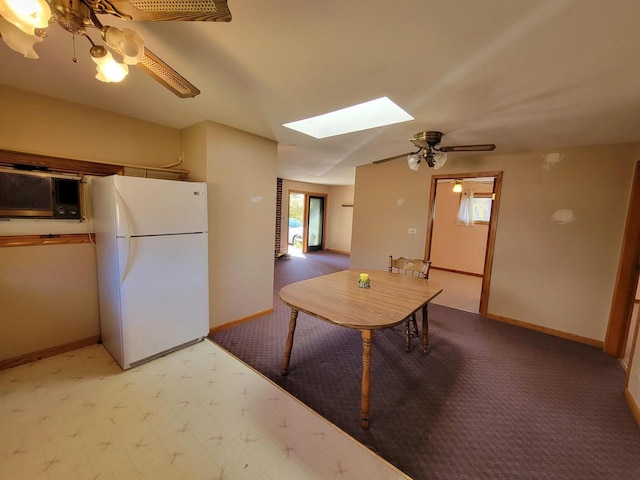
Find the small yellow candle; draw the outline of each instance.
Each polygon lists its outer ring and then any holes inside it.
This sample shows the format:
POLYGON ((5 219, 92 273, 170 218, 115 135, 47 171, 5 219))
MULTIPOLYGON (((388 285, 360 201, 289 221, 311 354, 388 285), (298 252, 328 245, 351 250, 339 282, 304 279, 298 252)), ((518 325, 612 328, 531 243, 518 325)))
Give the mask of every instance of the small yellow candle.
POLYGON ((369 279, 369 275, 366 273, 361 273, 359 276, 359 280, 362 282, 364 282, 368 280, 369 279))

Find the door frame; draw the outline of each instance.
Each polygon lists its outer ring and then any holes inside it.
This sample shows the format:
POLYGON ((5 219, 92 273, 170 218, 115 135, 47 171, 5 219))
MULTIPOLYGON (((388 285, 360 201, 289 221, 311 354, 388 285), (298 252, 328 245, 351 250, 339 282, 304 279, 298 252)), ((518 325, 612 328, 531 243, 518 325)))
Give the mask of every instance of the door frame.
POLYGON ((307 238, 308 234, 308 201, 310 196, 320 197, 324 197, 324 202, 323 223, 322 227, 323 231, 322 246, 320 251, 324 251, 326 243, 326 227, 327 221, 328 197, 327 193, 304 191, 306 190, 289 189, 287 199, 287 214, 290 215, 289 209, 290 195, 293 194, 300 194, 304 195, 303 231, 303 235, 302 253, 308 253, 308 242, 307 238))
POLYGON ((485 317, 487 316, 490 285, 497 227, 497 223, 500 203, 503 171, 486 171, 484 172, 462 173, 455 173, 436 175, 431 175, 431 184, 427 224, 427 232, 424 258, 429 260, 433 233, 435 210, 435 204, 437 185, 438 180, 452 179, 453 180, 467 178, 494 177, 494 181, 493 192, 495 196, 493 200, 489 224, 482 280, 479 313, 485 317))
POLYGON ((304 214, 305 216, 303 233, 304 231, 303 244, 303 253, 308 253, 309 249, 308 241, 309 233, 309 206, 311 197, 322 198, 322 210, 321 243, 319 249, 315 249, 312 251, 323 251, 325 250, 327 207, 327 194, 321 193, 313 193, 305 192, 305 203, 304 214))
POLYGON ((633 180, 629 201, 621 251, 608 324, 603 350, 607 354, 620 358, 624 357, 626 348, 638 281, 638 269, 640 265, 640 161, 636 161, 633 180))

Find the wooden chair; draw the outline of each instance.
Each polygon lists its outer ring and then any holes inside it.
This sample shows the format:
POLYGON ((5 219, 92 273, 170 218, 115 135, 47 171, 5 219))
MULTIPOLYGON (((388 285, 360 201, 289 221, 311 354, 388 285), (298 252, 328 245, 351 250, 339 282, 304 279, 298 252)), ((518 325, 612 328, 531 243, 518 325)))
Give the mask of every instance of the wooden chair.
MULTIPOLYGON (((428 280, 431 261, 418 259, 407 259, 403 257, 395 258, 389 255, 388 264, 388 271, 392 273, 420 278, 428 280)), ((411 339, 418 336, 418 330, 415 311, 410 316, 405 319, 406 351, 409 352, 411 348, 411 339)), ((429 353, 428 340, 428 319, 427 304, 422 309, 423 350, 425 354, 429 353)))

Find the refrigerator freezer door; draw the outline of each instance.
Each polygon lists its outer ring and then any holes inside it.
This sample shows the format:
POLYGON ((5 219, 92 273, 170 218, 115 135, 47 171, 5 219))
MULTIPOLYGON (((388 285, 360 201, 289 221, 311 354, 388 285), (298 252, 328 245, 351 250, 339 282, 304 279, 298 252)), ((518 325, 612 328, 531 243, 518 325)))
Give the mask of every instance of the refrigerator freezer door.
POLYGON ((200 182, 188 182, 121 176, 115 176, 113 180, 114 192, 114 200, 116 204, 116 236, 121 237, 187 233, 196 232, 207 232, 207 196, 206 183, 200 182))
MULTIPOLYGON (((129 248, 128 270, 122 278, 121 292, 123 359, 117 359, 123 368, 129 368, 132 364, 209 334, 207 234, 188 234, 184 235, 153 236, 118 240, 118 249, 129 248)), ((122 254, 119 258, 120 269, 124 269, 122 254)))

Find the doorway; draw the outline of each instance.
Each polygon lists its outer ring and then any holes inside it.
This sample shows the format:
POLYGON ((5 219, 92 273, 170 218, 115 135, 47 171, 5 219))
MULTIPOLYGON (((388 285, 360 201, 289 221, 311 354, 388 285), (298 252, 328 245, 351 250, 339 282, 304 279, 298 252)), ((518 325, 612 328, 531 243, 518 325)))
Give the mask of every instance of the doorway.
MULTIPOLYGON (((473 283, 468 279, 475 276, 476 286, 471 288, 479 288, 479 299, 477 299, 477 310, 482 316, 487 316, 489 289, 500 199, 502 176, 502 172, 479 172, 471 173, 440 175, 432 175, 431 183, 427 238, 425 249, 425 257, 433 261, 438 259, 433 257, 438 247, 438 233, 434 229, 436 225, 436 198, 438 191, 451 193, 453 185, 457 181, 470 184, 488 184, 479 198, 489 198, 490 210, 482 223, 484 232, 475 241, 480 243, 473 248, 480 251, 474 255, 474 259, 463 268, 444 268, 450 273, 457 274, 461 278, 468 276, 466 284, 473 283)), ((460 202, 455 206, 458 210, 454 224, 463 220, 473 225, 474 214, 473 209, 473 193, 469 187, 466 192, 459 192, 460 202), (466 215, 472 217, 465 219, 459 216, 464 215, 462 199, 465 195, 469 202, 466 215)), ((434 272, 438 272, 438 266, 436 261, 432 266, 434 272)), ((467 226, 455 226, 460 233, 467 226)), ((458 246, 459 249, 467 247, 458 246)), ((463 250, 458 250, 458 254, 463 250)))
POLYGON ((287 236, 288 240, 288 253, 295 255, 299 255, 309 252, 324 250, 325 238, 326 199, 327 195, 318 193, 291 190, 289 193, 289 215, 288 232, 287 236))
POLYGON ((307 206, 306 210, 307 214, 307 234, 305 239, 306 251, 316 251, 323 250, 324 238, 324 222, 325 196, 309 195, 307 199, 307 206))
POLYGON ((638 288, 638 279, 640 260, 640 160, 635 164, 635 170, 629 203, 621 253, 607 331, 604 344, 604 353, 620 358, 624 357, 629 342, 633 342, 637 329, 631 331, 631 321, 638 288))
POLYGON ((289 192, 288 212, 287 253, 294 255, 298 255, 302 253, 304 233, 305 209, 305 194, 298 192, 289 192))

